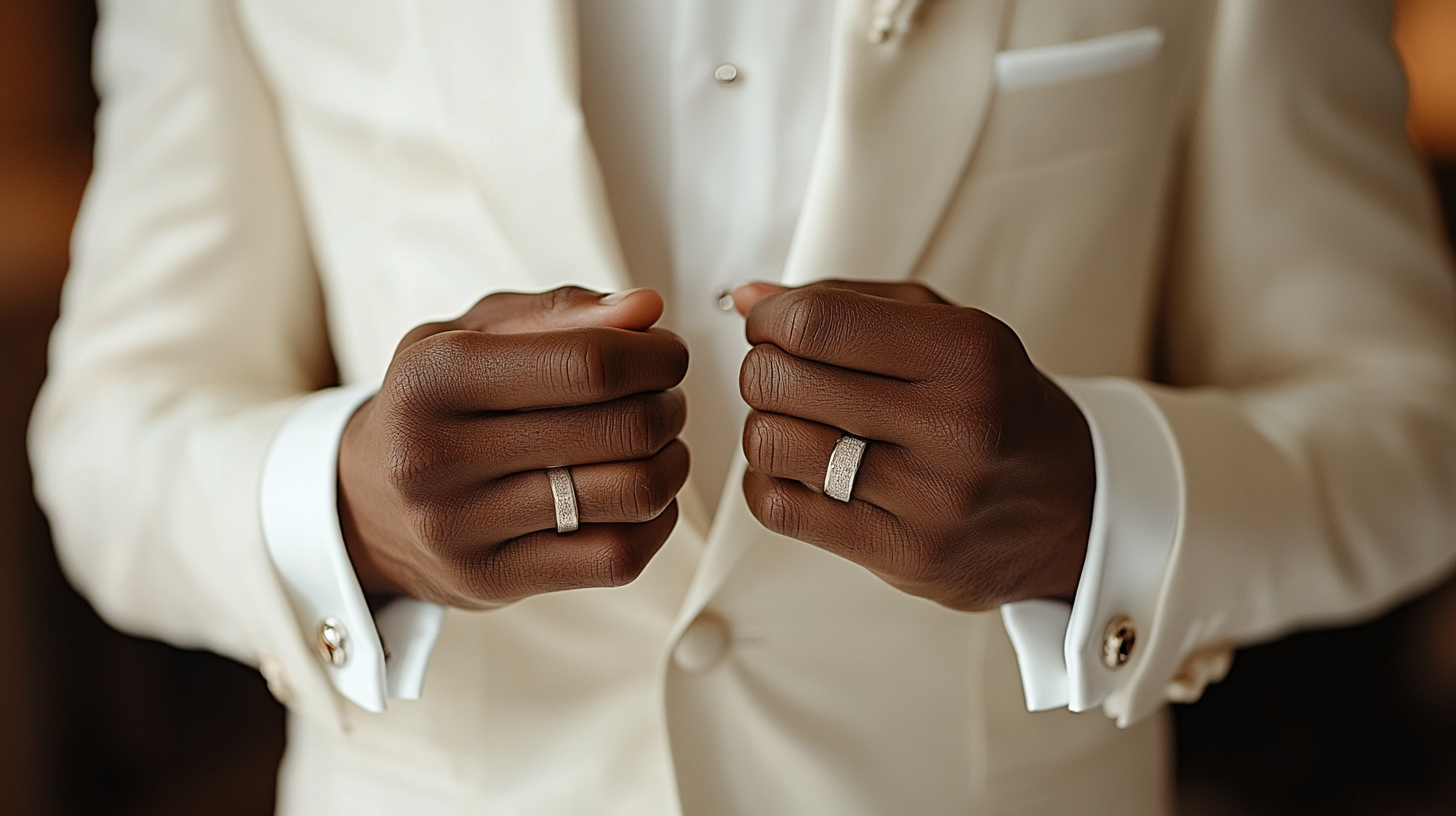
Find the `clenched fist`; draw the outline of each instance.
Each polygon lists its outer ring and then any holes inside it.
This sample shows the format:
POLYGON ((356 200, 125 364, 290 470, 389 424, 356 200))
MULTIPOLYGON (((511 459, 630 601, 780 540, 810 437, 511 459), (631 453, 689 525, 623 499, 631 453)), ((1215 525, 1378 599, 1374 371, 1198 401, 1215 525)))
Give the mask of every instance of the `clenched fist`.
POLYGON ((853 560, 900 589, 959 610, 981 610, 1019 599, 1074 596, 1085 554, 1095 485, 1094 454, 1086 421, 1070 398, 1034 367, 1013 330, 980 310, 951 306, 919 284, 830 282, 793 290, 767 284, 741 286, 734 295, 753 347, 742 365, 740 387, 752 410, 744 428, 743 445, 750 467, 743 482, 748 505, 764 526, 853 560), (868 440, 848 504, 822 494, 826 465, 838 439, 846 432, 868 440))
POLYGON ((349 554, 365 591, 375 595, 405 595, 462 608, 485 608, 553 590, 621 585, 634 579, 668 537, 677 519, 675 497, 689 473, 688 451, 677 437, 686 419, 684 398, 674 388, 685 375, 689 353, 677 335, 651 326, 660 318, 664 302, 656 292, 642 289, 607 297, 575 287, 539 294, 497 294, 484 298, 458 320, 417 327, 401 341, 378 394, 358 410, 345 429, 339 458, 340 518, 349 554), (571 534, 557 534, 552 493, 544 468, 570 465, 576 488, 581 526, 571 534))

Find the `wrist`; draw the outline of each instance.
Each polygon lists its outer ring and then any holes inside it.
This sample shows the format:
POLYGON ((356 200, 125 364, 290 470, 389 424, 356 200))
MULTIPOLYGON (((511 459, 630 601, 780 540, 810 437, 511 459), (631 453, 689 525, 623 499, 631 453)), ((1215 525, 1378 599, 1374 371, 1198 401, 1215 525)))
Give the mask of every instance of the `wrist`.
MULTIPOLYGON (((360 457, 355 455, 360 445, 368 443, 363 438, 368 417, 376 401, 372 398, 360 406, 346 423, 341 439, 338 459, 337 514, 340 531, 348 557, 357 579, 371 606, 405 593, 369 546, 361 522, 365 521, 354 512, 354 508, 370 504, 367 496, 360 501, 359 493, 369 474, 359 472, 360 457)), ((380 506, 376 500, 372 506, 380 506)))
POLYGON ((1081 578, 1091 531, 1093 505, 1097 484, 1095 451, 1090 427, 1080 408, 1057 384, 1044 376, 1042 380, 1067 432, 1062 447, 1063 474, 1061 500, 1063 522, 1050 538, 1053 543, 1041 573, 1043 580, 1039 582, 1039 592, 1028 597, 1073 601, 1081 578))

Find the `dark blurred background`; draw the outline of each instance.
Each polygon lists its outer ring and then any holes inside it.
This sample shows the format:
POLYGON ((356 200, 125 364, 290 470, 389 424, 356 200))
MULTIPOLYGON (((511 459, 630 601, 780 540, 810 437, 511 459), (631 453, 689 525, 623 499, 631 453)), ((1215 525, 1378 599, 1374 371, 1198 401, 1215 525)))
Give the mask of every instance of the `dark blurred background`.
MULTIPOLYGON (((67 263, 67 239, 89 168, 95 98, 89 79, 89 48, 96 13, 90 0, 0 0, 0 812, 10 816, 148 814, 271 814, 275 775, 283 743, 283 714, 255 672, 209 654, 183 651, 116 633, 101 622, 59 573, 42 516, 33 502, 24 452, 25 421, 44 373, 44 348, 67 263)), ((1310 814, 1456 815, 1456 581, 1361 627, 1303 634, 1239 652, 1232 675, 1195 705, 1175 707, 1182 816, 1310 814)), ((1431 162, 1433 180, 1446 206, 1448 233, 1456 213, 1456 0, 1400 0, 1396 36, 1411 73, 1413 139, 1431 162)))

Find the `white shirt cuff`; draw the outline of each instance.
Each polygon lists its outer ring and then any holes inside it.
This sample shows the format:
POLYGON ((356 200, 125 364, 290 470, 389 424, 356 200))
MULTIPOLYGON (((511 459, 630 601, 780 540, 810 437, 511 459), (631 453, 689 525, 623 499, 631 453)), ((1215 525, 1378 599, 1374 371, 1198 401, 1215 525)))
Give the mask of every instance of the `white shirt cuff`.
POLYGON ((371 713, 385 711, 387 698, 418 699, 428 659, 443 623, 444 607, 408 598, 397 599, 379 609, 378 618, 372 616, 346 550, 337 515, 338 452, 343 429, 358 407, 378 390, 376 386, 362 385, 325 390, 308 398, 288 418, 275 436, 266 460, 260 488, 262 523, 268 550, 311 645, 317 642, 326 623, 343 637, 335 661, 319 656, 336 691, 371 713))
POLYGON ((1091 709, 1118 693, 1135 672, 1130 664, 1140 656, 1134 640, 1127 665, 1109 669, 1102 661, 1104 633, 1109 622, 1120 615, 1131 619, 1134 631, 1150 632, 1156 603, 1177 530, 1180 469, 1175 440, 1153 401, 1137 386, 1120 379, 1055 378, 1080 408, 1093 438, 1097 485, 1086 558, 1073 605, 1051 600, 1033 600, 1003 605, 1002 617, 1018 659, 1028 709, 1035 711, 1066 706, 1075 712, 1091 709))

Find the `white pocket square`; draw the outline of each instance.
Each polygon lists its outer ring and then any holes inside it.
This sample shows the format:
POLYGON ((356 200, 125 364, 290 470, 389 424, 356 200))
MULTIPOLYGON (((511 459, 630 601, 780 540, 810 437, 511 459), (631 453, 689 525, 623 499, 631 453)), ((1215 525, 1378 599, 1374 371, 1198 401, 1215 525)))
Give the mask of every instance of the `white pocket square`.
POLYGON ((1028 88, 1100 75, 1150 62, 1160 50, 1164 41, 1163 31, 1154 25, 1100 37, 1060 44, 1003 51, 996 54, 994 60, 994 73, 997 85, 1004 89, 1028 88))

